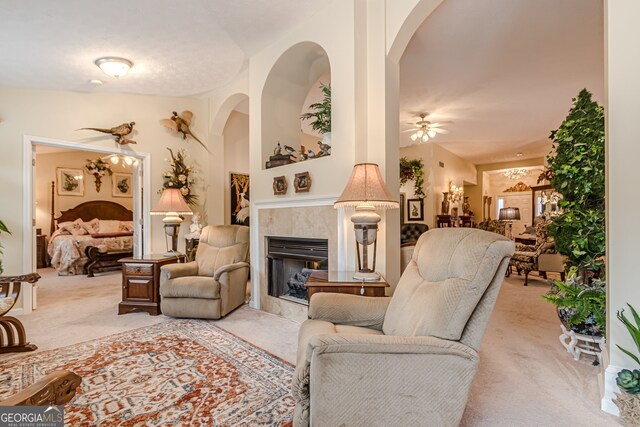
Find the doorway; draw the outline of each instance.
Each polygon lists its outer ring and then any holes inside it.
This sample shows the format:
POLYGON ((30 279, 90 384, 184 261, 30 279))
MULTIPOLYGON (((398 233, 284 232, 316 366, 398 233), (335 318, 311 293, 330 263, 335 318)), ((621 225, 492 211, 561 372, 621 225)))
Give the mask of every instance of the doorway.
MULTIPOLYGON (((134 256, 142 255, 144 248, 150 247, 150 233, 144 233, 145 225, 150 224, 149 208, 150 200, 149 192, 144 192, 143 188, 150 188, 150 179, 149 174, 144 172, 150 170, 150 154, 146 153, 133 151, 129 146, 123 146, 112 148, 26 135, 23 140, 23 169, 24 173, 23 182, 23 210, 25 218, 31 218, 31 221, 24 221, 23 238, 25 253, 23 259, 23 271, 36 271, 36 249, 36 215, 39 209, 48 209, 48 207, 36 206, 36 148, 46 148, 50 151, 61 150, 78 150, 95 153, 101 158, 111 155, 134 158, 131 181, 132 185, 133 236, 133 250, 134 256)), ((23 314, 27 314, 37 307, 37 292, 34 286, 30 293, 27 288, 22 292, 23 314)))

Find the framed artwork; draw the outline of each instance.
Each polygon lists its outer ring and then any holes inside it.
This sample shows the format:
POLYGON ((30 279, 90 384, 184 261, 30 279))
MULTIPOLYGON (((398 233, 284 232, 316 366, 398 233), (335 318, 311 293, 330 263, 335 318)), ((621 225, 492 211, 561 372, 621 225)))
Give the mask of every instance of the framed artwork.
POLYGON ((294 185, 295 191, 296 193, 303 192, 309 192, 312 182, 310 177, 309 172, 303 172, 295 174, 294 185))
POLYGON ((112 197, 133 197, 133 189, 132 174, 122 173, 115 173, 115 171, 112 175, 112 197))
POLYGON ((405 223, 405 209, 406 193, 400 193, 400 213, 401 225, 405 223))
POLYGON ((407 209, 408 221, 424 221, 423 199, 407 199, 407 209))
POLYGON ((248 174, 236 173, 231 172, 230 175, 230 204, 231 222, 232 224, 249 225, 250 207, 250 199, 249 193, 250 187, 248 174))
POLYGON ((286 194, 288 187, 287 181, 285 176, 280 176, 278 177, 274 177, 273 185, 274 195, 281 195, 286 194))
POLYGON ((84 196, 84 174, 82 169, 64 168, 56 168, 58 196, 84 196))

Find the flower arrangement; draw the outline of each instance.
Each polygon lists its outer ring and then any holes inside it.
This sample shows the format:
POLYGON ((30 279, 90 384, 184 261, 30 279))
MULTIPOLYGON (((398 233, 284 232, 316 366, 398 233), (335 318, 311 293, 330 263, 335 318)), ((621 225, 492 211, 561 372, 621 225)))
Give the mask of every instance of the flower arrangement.
POLYGON ((164 181, 163 188, 176 188, 180 190, 186 201, 189 205, 197 205, 197 195, 193 194, 192 187, 195 181, 191 176, 194 171, 193 166, 187 166, 186 161, 187 155, 184 149, 177 150, 175 154, 170 148, 167 148, 171 156, 171 160, 167 159, 171 168, 163 173, 163 177, 164 181))
POLYGON ((95 160, 87 159, 85 166, 85 170, 91 175, 93 175, 95 179, 96 191, 100 193, 101 183, 101 178, 107 174, 112 176, 113 172, 110 165, 110 164, 99 158, 95 160))

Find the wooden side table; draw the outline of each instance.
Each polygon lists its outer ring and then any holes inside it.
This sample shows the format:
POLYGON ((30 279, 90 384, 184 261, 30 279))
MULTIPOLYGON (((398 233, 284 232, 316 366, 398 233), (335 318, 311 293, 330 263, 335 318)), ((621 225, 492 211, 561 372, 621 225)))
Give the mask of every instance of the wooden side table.
POLYGON ((307 291, 307 298, 309 302, 312 295, 317 292, 326 292, 341 293, 375 297, 385 297, 385 288, 390 286, 383 277, 378 281, 370 281, 366 282, 359 280, 353 279, 354 271, 339 271, 319 272, 311 273, 311 275, 306 283, 307 291))
POLYGON ((124 314, 138 310, 147 312, 151 315, 156 315, 161 314, 159 289, 160 267, 167 264, 176 263, 185 261, 184 255, 173 256, 169 256, 161 254, 150 254, 139 257, 129 257, 118 260, 122 265, 122 302, 119 303, 118 310, 118 314, 124 314))

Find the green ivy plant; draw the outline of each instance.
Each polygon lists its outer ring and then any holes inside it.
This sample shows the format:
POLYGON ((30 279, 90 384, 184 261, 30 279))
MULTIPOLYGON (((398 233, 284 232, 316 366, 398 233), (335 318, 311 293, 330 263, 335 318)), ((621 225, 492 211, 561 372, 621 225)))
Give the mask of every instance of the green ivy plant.
MULTIPOLYGON (((631 394, 636 394, 640 393, 640 371, 636 369, 632 370, 624 369, 617 373, 616 383, 621 389, 631 394)), ((617 318, 624 324, 632 338, 636 346, 636 350, 640 355, 640 317, 634 308, 634 307, 627 303, 627 305, 631 311, 634 322, 633 323, 624 315, 624 309, 617 312, 617 318)), ((640 358, 632 352, 617 345, 619 349, 630 357, 640 366, 640 358)))
POLYGON ((410 160, 403 156, 400 160, 400 184, 403 185, 408 181, 414 181, 414 193, 417 198, 422 199, 425 197, 424 188, 424 165, 422 159, 414 159, 410 160))
POLYGON ((604 265, 605 245, 605 125, 603 108, 591 99, 591 94, 584 88, 573 101, 573 107, 559 128, 550 134, 555 152, 548 156, 548 170, 552 185, 564 197, 558 202, 564 213, 554 219, 549 231, 555 238, 557 251, 568 257, 570 265, 577 266, 580 274, 585 281, 589 280, 588 270, 592 276, 598 277, 604 265))
POLYGON ((301 120, 313 120, 310 124, 313 130, 317 131, 322 134, 331 132, 331 86, 320 83, 320 88, 323 94, 323 100, 319 103, 314 103, 308 106, 311 111, 300 116, 301 120))
MULTIPOLYGON (((0 234, 3 232, 10 234, 12 234, 11 233, 3 222, 3 221, 0 220, 0 234)), ((3 247, 0 243, 0 274, 2 274, 4 270, 3 269, 2 257, 3 253, 3 247)))

